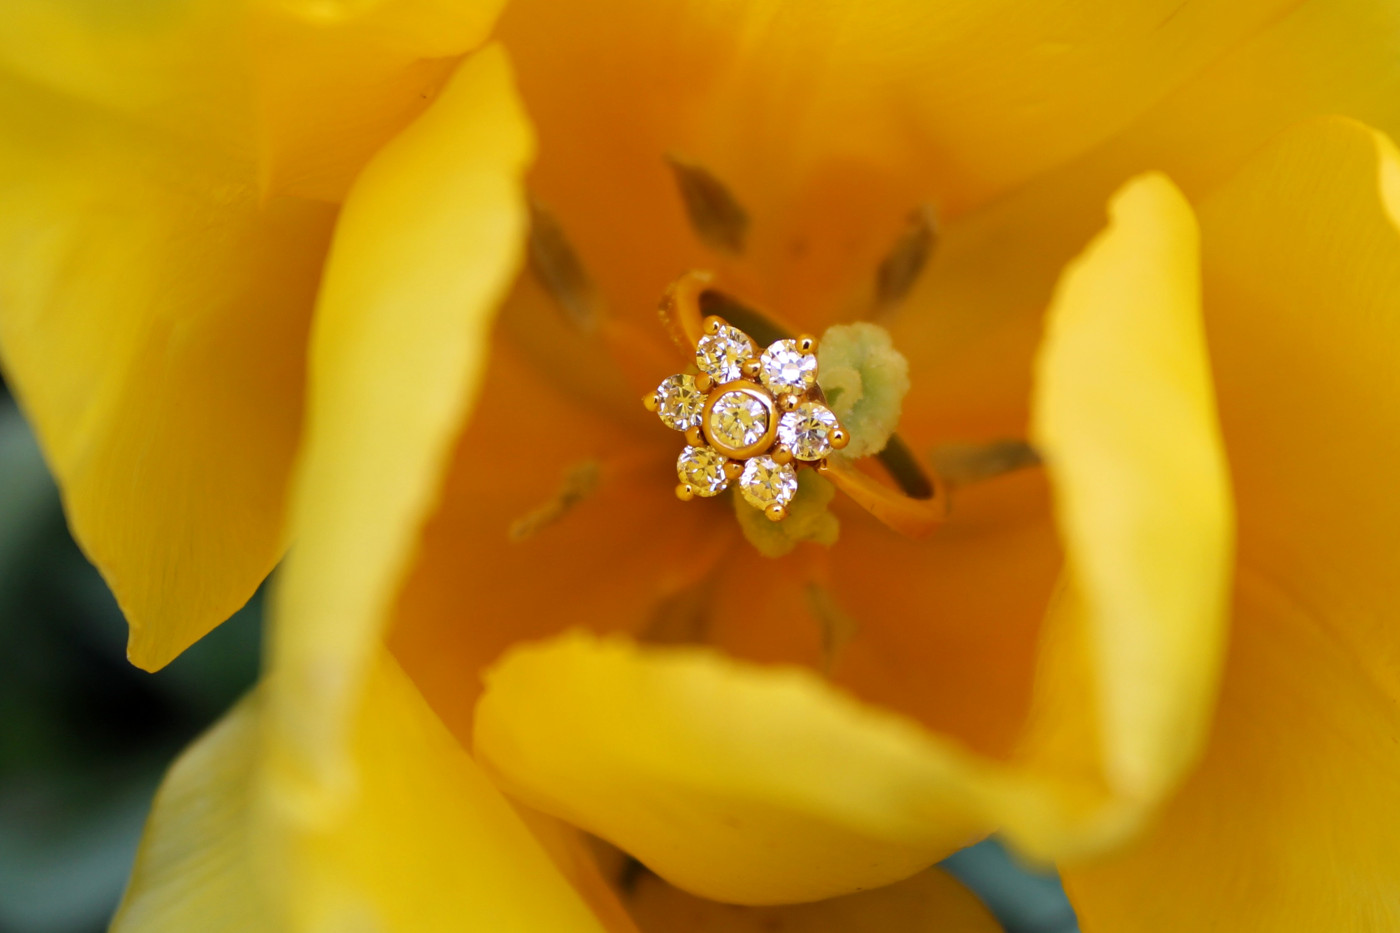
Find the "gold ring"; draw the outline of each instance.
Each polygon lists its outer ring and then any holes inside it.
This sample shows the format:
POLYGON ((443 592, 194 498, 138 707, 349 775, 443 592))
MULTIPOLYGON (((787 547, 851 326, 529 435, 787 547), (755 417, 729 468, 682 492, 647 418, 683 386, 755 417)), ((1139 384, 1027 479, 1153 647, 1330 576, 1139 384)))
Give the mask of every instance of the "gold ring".
POLYGON ((912 537, 925 535, 948 516, 948 494, 935 472, 924 466, 896 434, 872 460, 880 465, 896 485, 891 487, 845 458, 831 456, 847 446, 851 437, 830 408, 820 385, 817 337, 795 333, 771 316, 711 287, 713 275, 695 270, 678 279, 665 291, 660 308, 662 320, 679 346, 694 353, 698 372, 673 374, 642 400, 670 428, 685 433, 686 445, 678 459, 678 498, 713 497, 736 483, 743 498, 773 521, 782 521, 798 488, 797 469, 813 467, 856 503, 893 530, 912 537))

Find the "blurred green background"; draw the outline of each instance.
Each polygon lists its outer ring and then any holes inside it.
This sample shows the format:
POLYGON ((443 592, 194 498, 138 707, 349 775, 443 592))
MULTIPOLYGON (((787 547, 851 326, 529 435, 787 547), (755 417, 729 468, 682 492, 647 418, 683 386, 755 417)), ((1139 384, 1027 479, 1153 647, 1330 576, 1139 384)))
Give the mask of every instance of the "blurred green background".
MULTIPOLYGON (((68 535, 57 491, 25 422, 0 384, 0 933, 96 933, 104 929, 120 896, 150 801, 164 770, 183 747, 227 709, 255 679, 259 662, 262 595, 158 674, 144 673, 125 662, 126 625, 105 584, 68 535)), ((961 852, 944 863, 987 902, 1008 933, 1075 933, 1076 923, 1056 877, 1023 869, 994 841, 961 852)))

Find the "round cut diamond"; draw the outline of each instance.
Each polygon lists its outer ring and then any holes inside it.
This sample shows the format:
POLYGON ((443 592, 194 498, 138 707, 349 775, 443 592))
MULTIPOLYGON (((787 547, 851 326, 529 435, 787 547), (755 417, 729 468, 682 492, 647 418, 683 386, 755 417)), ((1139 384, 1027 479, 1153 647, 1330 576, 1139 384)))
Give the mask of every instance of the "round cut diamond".
POLYGON ((801 352, 797 340, 785 339, 772 343, 761 357, 761 378, 764 385, 775 393, 801 393, 812 387, 816 380, 818 361, 814 354, 801 352))
POLYGON ((786 507, 797 491, 798 483, 795 469, 791 463, 779 464, 770 456, 760 456, 748 460, 740 478, 740 491, 746 501, 762 511, 775 504, 786 507))
POLYGON ((720 328, 717 333, 704 336, 698 342, 696 356, 698 367, 713 379, 717 385, 742 379, 742 364, 753 357, 753 347, 748 337, 738 329, 727 325, 720 328))
POLYGON ((677 472, 681 482, 689 484, 695 495, 709 497, 715 496, 726 488, 729 481, 724 469, 726 459, 712 448, 686 446, 677 460, 677 472))
POLYGON ((829 455, 833 449, 830 440, 831 435, 839 426, 836 416, 823 405, 813 402, 805 402, 783 415, 779 421, 777 435, 779 442, 789 448, 797 459, 805 461, 817 461, 829 455))
POLYGON ((757 443, 767 434, 769 427, 769 409, 749 391, 731 391, 723 394, 715 401, 709 416, 709 434, 713 442, 737 451, 757 443))
POLYGON ((657 400, 657 414, 667 426, 679 431, 700 425, 707 396, 698 389, 693 376, 682 374, 669 377, 661 383, 656 392, 657 400))

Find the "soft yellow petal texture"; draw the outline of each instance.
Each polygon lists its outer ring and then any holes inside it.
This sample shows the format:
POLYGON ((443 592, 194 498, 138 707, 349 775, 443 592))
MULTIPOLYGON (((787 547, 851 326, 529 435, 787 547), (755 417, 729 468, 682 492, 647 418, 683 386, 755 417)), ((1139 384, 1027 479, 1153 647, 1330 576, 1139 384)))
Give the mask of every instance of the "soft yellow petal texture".
POLYGON ((1248 157, 1295 121, 1337 112, 1367 121, 1394 137, 1400 136, 1400 6, 1387 0, 1312 0, 1295 5, 1197 71, 1119 132, 1085 154, 970 213, 946 219, 936 257, 892 328, 897 344, 910 359, 914 387, 905 407, 905 420, 930 421, 945 432, 1007 431, 1021 415, 1040 316, 1060 270, 1100 225, 1099 204, 1128 177, 1147 170, 1164 170, 1194 203, 1235 172, 1248 157))
POLYGON ((446 7, 433 0, 394 0, 311 11, 273 2, 213 0, 105 4, 52 0, 16 0, 0 8, 0 201, 0 363, 35 426, 61 486, 74 535, 110 584, 131 625, 130 658, 141 667, 157 669, 243 604, 283 553, 284 491, 300 426, 307 327, 334 215, 331 208, 283 196, 287 189, 334 199, 377 146, 424 108, 454 62, 441 58, 480 43, 499 5, 493 1, 446 7))
POLYGON ((958 796, 956 766, 911 722, 836 693, 805 668, 763 668, 731 660, 708 648, 646 649, 615 636, 604 640, 578 633, 516 648, 487 674, 487 689, 476 710, 475 751, 506 788, 526 802, 617 843, 676 886, 703 896, 734 903, 765 904, 812 900, 898 881, 990 829, 972 806, 960 814, 947 798, 958 796))
POLYGON ((531 135, 513 92, 508 62, 499 47, 489 47, 466 61, 431 108, 375 157, 358 179, 342 211, 320 294, 312 343, 308 435, 298 470, 293 521, 297 538, 278 592, 272 650, 273 665, 285 680, 276 697, 288 752, 329 780, 337 769, 346 711, 358 695, 363 666, 375 649, 422 521, 433 504, 462 420, 483 376, 491 322, 521 258, 525 220, 521 177, 532 150, 531 135))
POLYGON ((129 656, 141 668, 159 668, 244 603, 281 555, 284 490, 300 428, 305 333, 334 214, 326 207, 278 197, 261 201, 249 175, 233 162, 0 75, 0 330, 0 364, 38 434, 61 489, 74 536, 108 581, 131 625, 129 656))
MULTIPOLYGON (((1047 449, 1071 568, 1050 613, 1030 714, 1021 739, 1005 757, 983 757, 910 719, 848 697, 808 669, 756 666, 700 648, 657 649, 577 633, 512 651, 489 674, 476 719, 476 749, 508 788, 531 804, 608 838, 679 887, 718 900, 758 904, 818 899, 899 880, 993 827, 1045 858, 1103 847, 1137 826, 1192 758, 1211 694, 1210 657, 1222 637, 1224 569, 1229 561, 1229 505, 1202 341, 1194 222, 1189 207, 1166 179, 1150 175, 1129 185, 1113 203, 1111 224, 1068 273, 1051 310, 1054 334, 1041 361, 1038 431, 1047 449), (1174 447, 1165 451, 1156 434, 1130 429, 1136 418, 1158 419, 1174 447), (1095 392, 1099 376, 1113 374, 1111 391, 1095 392), (1126 705, 1127 713, 1105 709, 1104 696, 1126 705), (1161 491, 1181 493, 1164 513, 1161 491), (1094 359, 1104 347, 1117 354, 1111 361, 1094 359)), ((762 605, 744 608, 743 624, 762 628, 767 616, 762 605)), ((743 587, 730 586, 726 598, 742 601, 743 587)))
POLYGON ((250 930, 279 931, 282 893, 269 871, 272 854, 261 846, 261 834, 251 823, 256 795, 255 783, 261 735, 262 696, 256 692, 246 697, 183 753, 168 772, 154 800, 125 896, 111 927, 112 933, 173 933, 196 929, 213 933, 245 933, 250 930))
POLYGON ((1256 31, 1295 0, 1198 5, 1080 0, 1043 4, 999 2, 828 4, 691 0, 687 2, 525 0, 507 7, 499 34, 520 63, 522 91, 543 140, 533 187, 570 233, 616 315, 644 323, 658 291, 682 269, 713 265, 730 285, 817 333, 837 318, 869 313, 877 268, 915 208, 933 203, 944 216, 960 213, 1099 145, 1191 75, 1256 31), (690 234, 667 154, 704 166, 731 189, 752 217, 748 248, 740 261, 713 254, 690 234))
POLYGON ((1225 435, 1238 490, 1241 568, 1235 596, 1236 620, 1213 742, 1201 769, 1162 816, 1158 830, 1126 856, 1066 872, 1085 931, 1265 930, 1282 933, 1322 930, 1384 931, 1400 926, 1400 843, 1394 775, 1400 767, 1400 660, 1394 635, 1400 607, 1394 582, 1394 556, 1400 553, 1400 501, 1393 484, 1400 461, 1400 421, 1394 361, 1400 336, 1400 155, 1386 138, 1348 121, 1328 120, 1301 128, 1280 139, 1201 205, 1205 297, 1225 435))
POLYGON ((109 4, 62 0, 11 0, 0 12, 0 70, 154 129, 248 163, 263 161, 257 177, 277 191, 338 201, 372 152, 423 110, 453 70, 455 58, 483 42, 500 10, 501 1, 385 0, 340 3, 316 0, 185 0, 109 4))
POLYGON ((649 875, 640 879, 627 901, 643 933, 870 933, 895 933, 899 931, 936 931, 940 933, 1000 933, 1002 928, 978 899, 957 880, 935 868, 902 882, 871 891, 804 905, 758 908, 729 905, 692 897, 649 875))
POLYGON ((1225 610, 1233 552, 1233 518, 1225 453, 1218 426, 1203 324, 1196 220, 1182 194, 1163 176, 1149 174, 1128 185, 1111 204, 1111 225, 1063 275, 1052 305, 1038 365, 1031 438, 1048 466, 1064 543, 1071 603, 1086 614, 1105 773, 1116 794, 1149 801, 1170 787, 1199 752, 1214 697, 1226 630, 1225 610))
POLYGON ((260 151, 264 183, 269 189, 336 201, 342 200, 356 173, 382 143, 407 124, 426 107, 452 73, 461 54, 479 45, 488 34, 505 0, 379 0, 339 3, 316 0, 262 0, 265 8, 253 23, 253 44, 257 51, 257 95, 260 151))
POLYGON ((124 904, 113 926, 115 933, 302 931, 384 930, 429 933, 475 929, 517 933, 601 933, 604 929, 515 811, 440 724, 397 665, 383 653, 370 665, 363 706, 354 723, 352 745, 358 768, 353 794, 330 822, 307 826, 299 802, 262 755, 275 682, 265 683, 180 759, 159 792, 124 904))

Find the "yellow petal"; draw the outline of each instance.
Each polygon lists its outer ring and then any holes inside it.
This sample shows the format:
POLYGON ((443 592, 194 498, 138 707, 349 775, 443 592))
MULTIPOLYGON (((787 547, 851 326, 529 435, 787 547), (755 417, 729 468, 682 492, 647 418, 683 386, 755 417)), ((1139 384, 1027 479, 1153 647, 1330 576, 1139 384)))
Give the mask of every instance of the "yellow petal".
POLYGON ((429 933, 473 929, 525 933, 602 933, 604 929, 523 822, 444 729, 394 662, 381 654, 367 678, 363 708, 352 729, 357 778, 354 793, 331 817, 316 821, 262 752, 271 709, 265 694, 275 683, 265 684, 179 760, 158 795, 127 896, 112 929, 118 933, 207 930, 241 933, 251 930, 312 931, 370 929, 429 933))
POLYGON ((293 519, 297 543, 288 561, 277 599, 271 661, 287 681, 278 695, 287 751, 330 778, 342 750, 340 730, 366 661, 374 650, 422 522, 433 503, 457 433, 482 380, 494 313, 520 260, 525 219, 521 177, 532 147, 528 126, 515 98, 505 55, 493 46, 466 61, 431 108, 375 157, 358 179, 342 211, 320 294, 312 346, 308 436, 296 479, 293 519))
POLYGON ((285 4, 271 3, 255 21, 256 77, 263 183, 273 190, 336 201, 342 200, 355 175, 379 147, 427 107, 454 71, 458 56, 485 41, 504 0, 470 0, 451 4, 440 0, 381 0, 342 2, 291 0, 285 4), (284 6, 297 15, 287 15, 275 7, 284 6))
POLYGON ((73 0, 15 0, 0 11, 0 68, 24 80, 247 164, 262 161, 257 177, 270 190, 337 201, 373 152, 424 109, 453 71, 456 57, 482 43, 494 22, 502 0, 445 3, 440 0, 375 0, 341 3, 330 0, 259 0, 251 2, 177 0, 159 4, 127 4, 98 8, 73 0))
MULTIPOLYGON (((490 672, 476 718, 476 749, 512 794, 618 844, 676 886, 715 900, 759 904, 819 899, 900 880, 992 827, 1045 858, 1103 847, 1137 826, 1192 759, 1212 694, 1211 653, 1220 650, 1224 572, 1229 560, 1229 504, 1199 321, 1194 221, 1181 196, 1160 176, 1134 182, 1114 203, 1112 224, 1068 274, 1051 313, 1056 327, 1043 361, 1040 435, 1050 458, 1073 575, 1050 613, 1030 713, 1014 749, 982 756, 893 712, 855 701, 807 669, 758 667, 704 649, 654 649, 577 634, 514 650, 490 672), (1159 419, 1164 441, 1132 424, 1139 411, 1130 399, 1159 419), (1164 510, 1162 491, 1188 496, 1164 510), (1099 375, 1113 377, 1104 394, 1093 393, 1099 375), (1098 361, 1094 352, 1106 346, 1120 356, 1098 361), (1098 375, 1080 372, 1087 357, 1098 375)), ((904 605, 898 623, 913 626, 948 608, 904 605)), ((745 626, 762 630, 769 614, 747 604, 732 613, 745 626)), ((976 623, 971 611, 936 626, 976 623)), ((726 595, 743 600, 737 584, 726 595)))
POLYGON ((285 892, 272 870, 276 855, 262 843, 262 833, 249 822, 256 809, 256 778, 261 736, 262 696, 256 692, 246 697, 181 755, 168 772, 155 799, 123 900, 111 927, 113 933, 161 933, 200 929, 215 933, 242 933, 249 930, 279 930, 285 892))
POLYGON ((1388 930, 1400 923, 1396 898, 1400 845, 1394 802, 1395 775, 1400 769, 1400 690, 1393 633, 1400 608, 1393 582, 1394 555, 1400 552, 1400 500, 1394 493, 1400 420, 1393 361, 1400 329, 1400 153, 1381 135, 1340 119, 1298 128, 1267 149, 1201 205, 1207 320, 1217 368, 1222 418, 1238 488, 1241 572, 1236 592, 1236 618, 1219 717, 1204 765, 1145 842, 1119 859, 1069 870, 1070 889, 1087 929, 1179 930, 1209 916, 1220 929, 1317 930, 1388 930))
POLYGON ((678 887, 715 900, 756 905, 812 900, 901 880, 987 831, 979 815, 947 805, 956 778, 936 742, 906 720, 840 696, 803 668, 766 669, 730 661, 709 648, 643 649, 616 637, 604 641, 577 633, 513 650, 487 676, 487 689, 476 710, 475 749, 508 790, 529 804, 613 841, 678 887))
POLYGON ((629 898, 629 906, 643 933, 773 933, 892 933, 896 931, 937 931, 941 933, 999 933, 1002 928, 975 896, 952 877, 935 868, 902 882, 871 891, 804 905, 753 908, 723 904, 690 896, 649 875, 642 877, 629 898))
POLYGON ((1037 373, 1031 436, 1051 475, 1073 598, 1062 603, 1084 613, 1091 650, 1104 767, 1115 792, 1148 801, 1169 787, 1198 754, 1213 701, 1224 643, 1229 570, 1233 561, 1233 517, 1224 448, 1219 431, 1202 318, 1197 225, 1190 206, 1166 177, 1149 174, 1129 184, 1113 199, 1110 226, 1066 272, 1053 300, 1037 373))
POLYGON ((149 670, 163 665, 245 602, 281 555, 284 492, 300 425, 306 330, 333 214, 326 207, 280 198, 260 201, 250 175, 215 155, 37 89, 0 78, 0 200, 0 361, 37 433, 61 487, 74 536, 111 586, 131 625, 130 658, 149 670))

